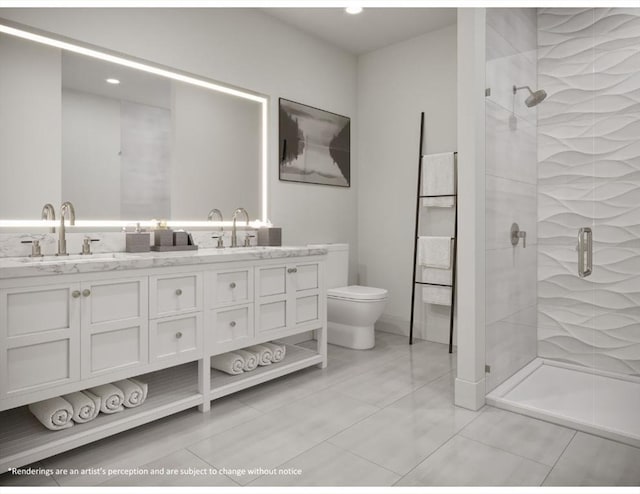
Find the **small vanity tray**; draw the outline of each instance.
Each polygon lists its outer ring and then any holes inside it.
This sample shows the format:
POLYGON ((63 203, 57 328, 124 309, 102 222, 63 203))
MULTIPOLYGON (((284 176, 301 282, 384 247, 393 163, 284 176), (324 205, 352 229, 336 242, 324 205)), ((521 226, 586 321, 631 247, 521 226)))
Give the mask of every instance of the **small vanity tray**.
POLYGON ((198 245, 177 245, 157 246, 154 245, 150 247, 151 251, 163 252, 174 251, 189 251, 198 249, 198 245))

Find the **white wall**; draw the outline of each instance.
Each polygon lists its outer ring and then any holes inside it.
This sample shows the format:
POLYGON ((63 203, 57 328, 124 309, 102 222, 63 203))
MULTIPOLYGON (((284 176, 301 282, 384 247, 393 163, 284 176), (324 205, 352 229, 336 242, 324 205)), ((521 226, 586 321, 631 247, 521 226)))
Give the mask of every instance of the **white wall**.
MULTIPOLYGON (((0 16, 41 29, 262 93, 271 96, 269 130, 270 157, 269 178, 269 218, 283 229, 283 241, 288 244, 301 244, 309 242, 349 242, 351 246, 351 279, 355 278, 355 268, 357 261, 357 186, 359 178, 356 167, 352 165, 352 188, 343 188, 278 182, 277 134, 278 96, 354 118, 356 113, 356 58, 328 44, 306 35, 259 11, 240 9, 1 9, 0 16)), ((358 163, 356 134, 357 127, 352 120, 352 163, 358 163)))
MULTIPOLYGON (((62 168, 62 197, 64 201, 71 201, 85 219, 107 219, 120 218, 121 209, 120 192, 121 171, 120 163, 121 137, 120 114, 120 102, 114 99, 78 91, 64 89, 62 93, 62 160, 64 164, 62 168)), ((60 205, 53 203, 56 209, 60 205)))
MULTIPOLYGON (((359 260, 358 271, 359 282, 366 285, 383 287, 389 290, 388 302, 378 328, 408 335, 410 311, 413 245, 418 168, 420 111, 426 112, 425 149, 428 154, 456 150, 456 26, 452 25, 444 28, 361 56, 358 61, 358 122, 357 145, 359 152, 359 186, 358 209, 359 260)), ((448 308, 437 308, 426 315, 431 317, 431 339, 448 341, 448 308)), ((452 211, 443 212, 435 227, 441 227, 452 220, 452 211)), ((419 331, 414 334, 420 338, 428 337, 426 331, 419 331)))
POLYGON ((8 35, 0 35, 0 123, 0 183, 12 183, 12 188, 4 188, 0 198, 0 219, 24 219, 25 201, 31 202, 32 219, 39 219, 42 206, 46 203, 52 203, 57 207, 60 202, 61 146, 60 123, 59 119, 61 107, 60 50, 36 44, 27 44, 8 35))

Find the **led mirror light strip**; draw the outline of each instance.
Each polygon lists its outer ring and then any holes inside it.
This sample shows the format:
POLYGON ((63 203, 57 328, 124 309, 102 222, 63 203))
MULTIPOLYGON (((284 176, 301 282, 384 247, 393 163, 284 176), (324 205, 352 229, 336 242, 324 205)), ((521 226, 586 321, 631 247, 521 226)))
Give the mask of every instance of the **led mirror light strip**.
MULTIPOLYGON (((65 224, 67 229, 95 227, 106 228, 134 228, 138 225, 143 228, 153 228, 157 225, 157 221, 145 220, 147 221, 117 220, 76 220, 74 225, 70 225, 66 219, 65 224)), ((15 228, 47 228, 59 226, 59 220, 0 220, 0 227, 15 228)), ((173 228, 201 228, 203 229, 225 227, 232 227, 233 221, 178 221, 166 221, 166 226, 173 228)), ((237 221, 235 226, 242 227, 248 226, 253 228, 268 227, 273 225, 269 222, 265 222, 261 220, 249 221, 248 225, 245 221, 237 221)))
MULTIPOLYGON (((84 47, 0 23, 0 32, 50 46, 136 69, 186 83, 253 101, 261 103, 262 123, 262 143, 261 162, 262 168, 261 179, 262 185, 261 190, 262 194, 261 215, 261 222, 268 225, 267 213, 268 145, 267 139, 268 111, 268 98, 206 81, 187 75, 175 72, 162 68, 84 47)), ((0 227, 7 221, 16 222, 20 220, 0 220, 0 227)), ((15 224, 11 226, 27 226, 28 220, 24 220, 25 225, 15 224)))

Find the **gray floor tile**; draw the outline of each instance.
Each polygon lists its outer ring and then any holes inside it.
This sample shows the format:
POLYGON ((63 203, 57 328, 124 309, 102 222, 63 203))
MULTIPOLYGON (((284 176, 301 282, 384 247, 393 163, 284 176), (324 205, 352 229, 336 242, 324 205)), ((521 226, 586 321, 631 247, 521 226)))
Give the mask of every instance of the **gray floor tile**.
POLYGON ((337 445, 401 475, 408 472, 448 440, 474 417, 473 412, 453 407, 434 410, 420 409, 411 409, 388 407, 330 439, 331 443, 337 445))
POLYGON ((613 441, 583 433, 578 432, 562 455, 544 483, 544 485, 555 486, 640 486, 640 449, 613 441))
POLYGON ((183 449, 138 468, 147 472, 146 474, 119 476, 112 478, 99 486, 103 487, 126 486, 238 486, 230 478, 219 474, 208 464, 190 452, 183 449))
POLYGON ((291 430, 319 442, 325 440, 356 423, 377 412, 379 408, 349 397, 331 389, 327 389, 276 410, 264 416, 275 423, 279 423, 291 430))
POLYGON ((20 468, 25 473, 13 474, 9 472, 0 475, 0 486, 15 487, 55 487, 58 486, 52 475, 29 473, 28 469, 32 469, 31 472, 40 469, 45 469, 44 465, 38 462, 20 468))
POLYGON ((538 463, 460 436, 456 436, 400 480, 396 485, 409 486, 536 486, 541 484, 549 471, 550 467, 538 463))
POLYGON ((546 465, 553 466, 567 446, 575 434, 574 430, 506 411, 501 410, 491 407, 485 407, 481 414, 461 431, 459 435, 493 446, 546 465))
POLYGON ((196 443, 187 448, 192 452, 211 465, 220 469, 233 470, 226 475, 243 486, 259 477, 261 473, 256 472, 257 468, 267 469, 276 467, 318 444, 315 440, 292 430, 287 422, 279 421, 274 421, 274 417, 265 415, 254 420, 196 443))
POLYGON ((383 407, 392 403, 425 384, 436 379, 441 376, 450 372, 452 368, 450 356, 446 355, 440 355, 427 358, 411 355, 410 358, 400 358, 382 363, 373 370, 364 374, 359 374, 336 385, 332 388, 347 395, 376 406, 383 407))
MULTIPOLYGON (((133 429, 44 460, 43 464, 50 468, 69 468, 83 469, 100 467, 105 468, 128 468, 145 464, 184 448, 196 442, 262 415, 261 413, 231 398, 213 401, 211 411, 203 414, 194 408, 133 429)), ((56 476, 59 485, 96 485, 107 480, 109 475, 78 475, 56 476)))
POLYGON ((392 486, 400 477, 398 475, 340 448, 325 442, 311 449, 280 466, 277 473, 284 470, 283 474, 271 475, 266 475, 253 481, 250 485, 273 486, 392 486))

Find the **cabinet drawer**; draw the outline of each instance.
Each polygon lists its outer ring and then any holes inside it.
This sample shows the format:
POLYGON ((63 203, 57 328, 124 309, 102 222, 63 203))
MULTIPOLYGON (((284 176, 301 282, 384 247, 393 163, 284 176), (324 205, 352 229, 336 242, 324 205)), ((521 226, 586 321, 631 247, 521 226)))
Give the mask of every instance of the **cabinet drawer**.
POLYGON ((154 276, 150 278, 150 318, 155 318, 191 312, 199 310, 201 306, 202 290, 201 275, 197 273, 192 274, 167 276, 154 276))
POLYGON ((253 338, 254 334, 253 327, 253 305, 245 305, 228 309, 211 310, 211 324, 210 353, 221 353, 232 348, 240 348, 245 344, 244 342, 253 338))
POLYGON ((253 298, 253 273, 252 269, 240 269, 231 271, 220 271, 210 273, 211 286, 209 307, 214 308, 229 305, 241 304, 251 302, 253 298))
POLYGON ((151 362, 163 360, 181 362, 197 358, 200 354, 202 339, 202 316, 199 312, 188 316, 182 316, 159 320, 152 321, 150 325, 149 346, 151 362))

